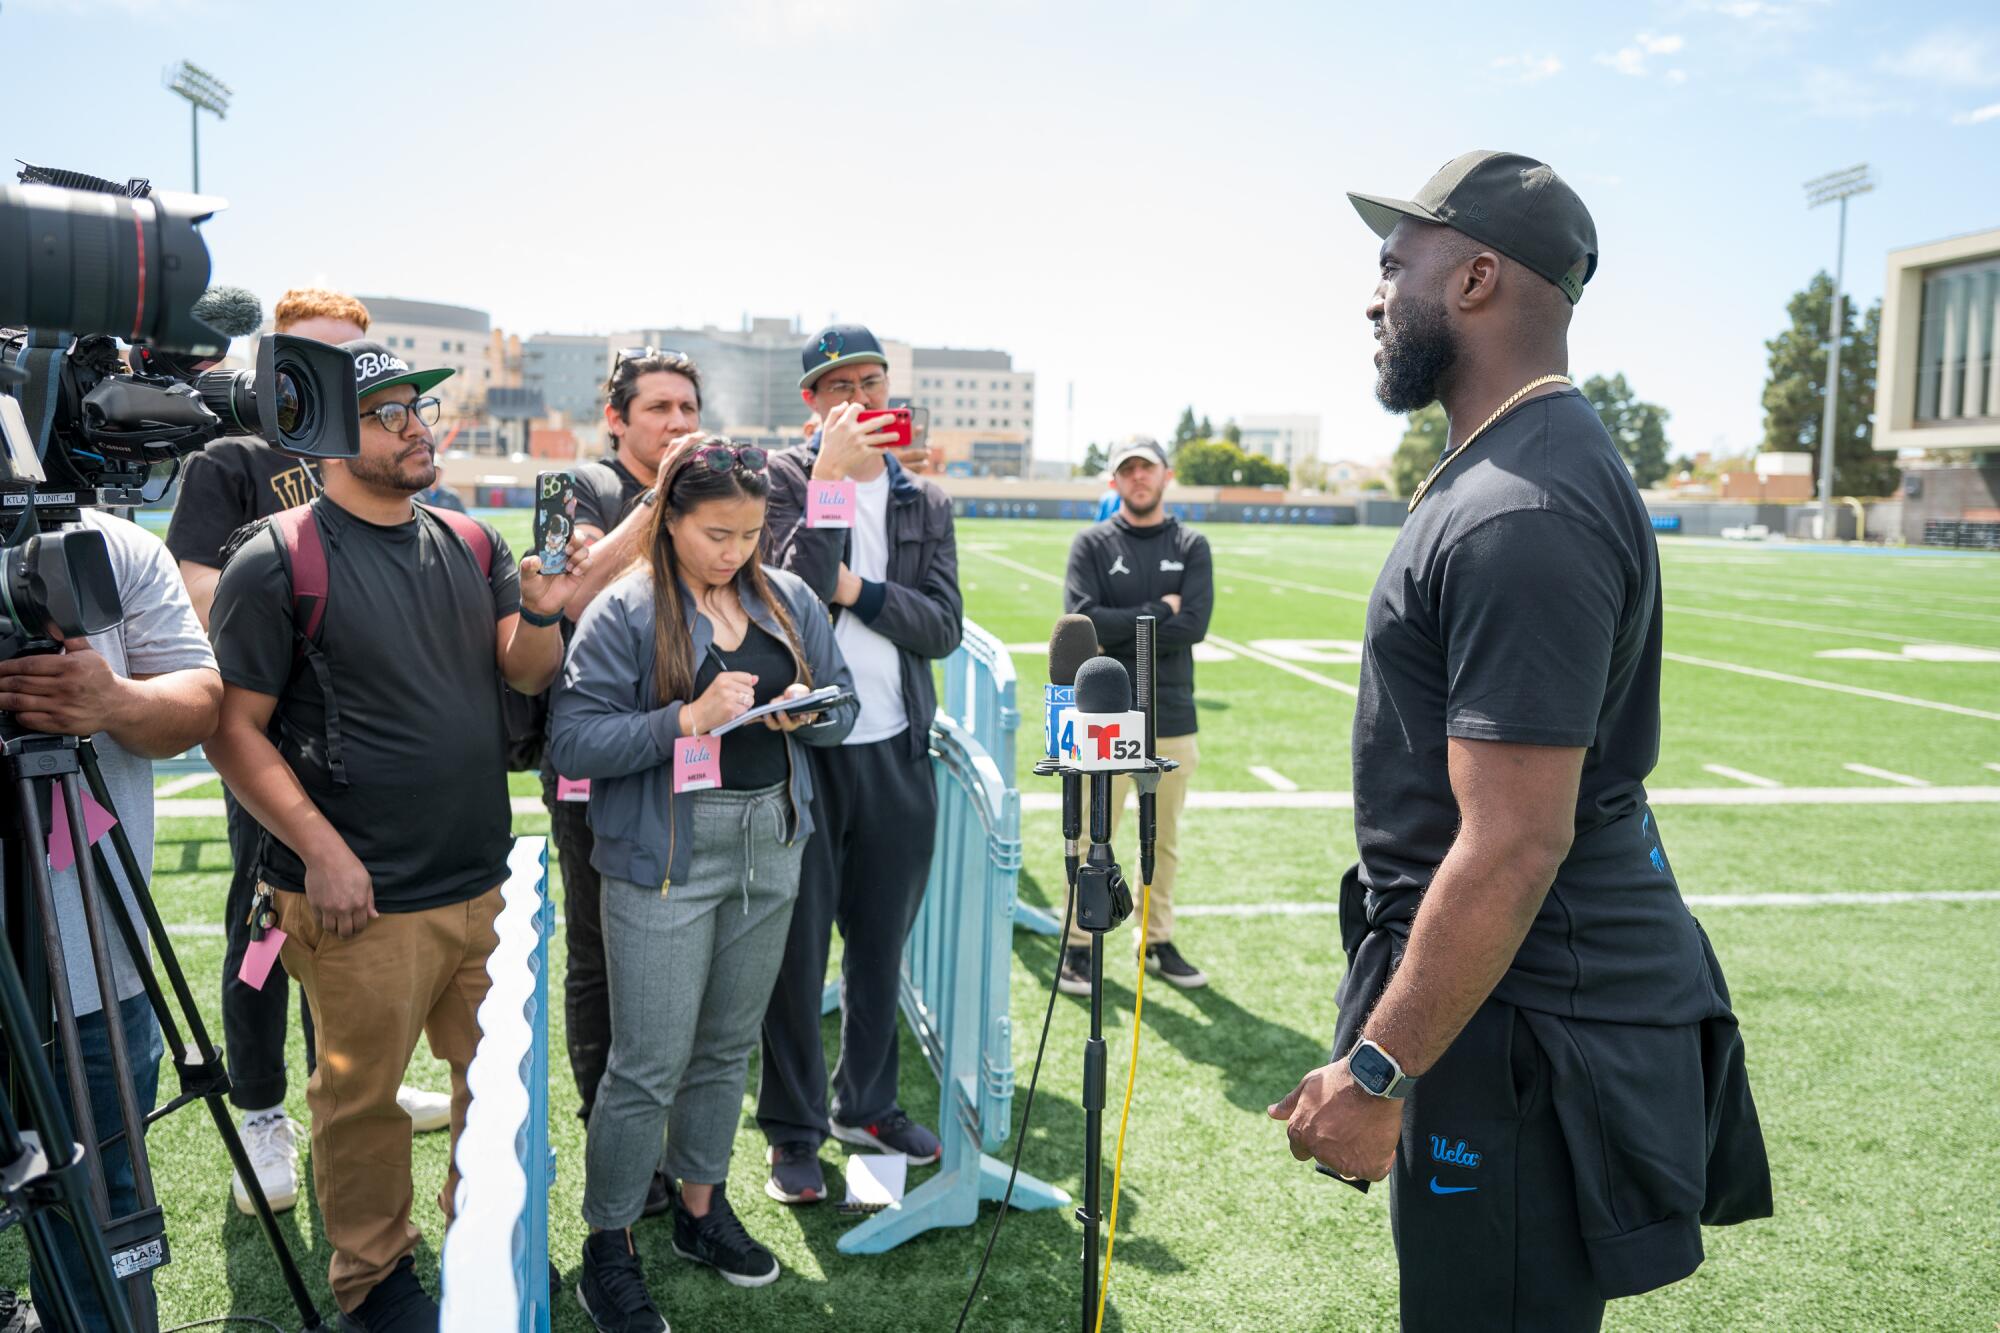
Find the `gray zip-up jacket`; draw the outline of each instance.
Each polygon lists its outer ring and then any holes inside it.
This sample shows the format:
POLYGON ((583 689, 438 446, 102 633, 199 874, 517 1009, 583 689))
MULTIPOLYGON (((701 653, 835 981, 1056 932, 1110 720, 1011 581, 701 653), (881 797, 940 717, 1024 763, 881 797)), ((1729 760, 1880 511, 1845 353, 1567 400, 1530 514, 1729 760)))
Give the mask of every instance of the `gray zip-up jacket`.
MULTIPOLYGON (((589 820, 595 839, 590 863, 602 874, 644 885, 669 884, 685 875, 692 852, 691 801, 675 799, 672 789, 673 747, 680 734, 681 700, 659 705, 655 688, 654 600, 649 571, 642 567, 621 577, 596 598, 576 626, 550 716, 549 751, 558 772, 592 780, 589 820)), ((774 595, 782 599, 798 632, 816 686, 836 685, 852 692, 852 678, 836 644, 824 606, 799 577, 768 567, 764 573, 774 595)), ((787 736, 793 841, 812 835, 812 769, 799 745, 836 746, 849 733, 859 711, 852 700, 787 736)), ((750 620, 783 642, 783 631, 744 573, 737 582, 738 597, 750 620)), ((692 596, 683 598, 685 624, 697 663, 705 657, 714 638, 711 623, 695 609, 692 596)))

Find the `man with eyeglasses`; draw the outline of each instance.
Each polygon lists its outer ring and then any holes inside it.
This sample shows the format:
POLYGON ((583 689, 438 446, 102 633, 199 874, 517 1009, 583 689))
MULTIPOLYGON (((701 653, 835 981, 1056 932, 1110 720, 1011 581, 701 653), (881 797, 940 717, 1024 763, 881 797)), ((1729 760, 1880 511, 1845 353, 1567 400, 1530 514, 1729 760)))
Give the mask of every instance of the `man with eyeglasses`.
MULTIPOLYGON (((565 637, 603 586, 625 570, 642 549, 641 538, 659 466, 671 442, 701 429, 701 375, 694 361, 682 352, 635 346, 617 351, 604 387, 604 424, 612 449, 603 459, 576 468, 576 537, 593 548, 593 565, 565 609, 565 637)), ((589 783, 566 781, 546 759, 542 771, 543 797, 563 879, 566 965, 564 984, 565 1042, 579 1097, 579 1117, 588 1122, 606 1065, 610 1040, 610 1010, 601 919, 601 879, 591 860, 595 841, 588 822, 589 783)), ((642 1212, 647 1217, 666 1213, 672 1204, 671 1180, 657 1169, 642 1212)))
POLYGON ((937 813, 927 740, 936 705, 932 663, 951 654, 962 638, 963 618, 951 504, 941 487, 904 469, 887 451, 891 436, 860 416, 887 407, 890 389, 886 357, 872 332, 855 324, 824 329, 803 351, 802 399, 823 425, 804 447, 771 456, 766 561, 800 575, 832 610, 836 638, 854 677, 860 717, 842 745, 815 751, 814 836, 808 844, 783 967, 765 1019, 757 1116, 770 1145, 769 1196, 796 1205, 826 1197, 818 1150, 828 1134, 850 1144, 904 1154, 918 1164, 938 1160, 940 1140, 898 1106, 898 982, 901 954, 927 882, 937 813), (843 933, 841 1054, 829 1085, 820 1033, 821 997, 834 925, 843 933), (816 525, 807 501, 811 483, 853 483, 852 527, 816 525))
MULTIPOLYGON (((275 965, 261 990, 238 979, 250 941, 249 919, 262 831, 225 789, 227 834, 234 867, 222 917, 228 940, 222 972, 221 999, 225 1059, 232 1086, 230 1096, 241 1116, 241 1135, 254 1173, 274 1211, 293 1208, 298 1195, 297 1129, 286 1111, 290 984, 281 965, 275 965)), ((254 436, 221 438, 186 461, 165 539, 205 631, 229 538, 245 525, 310 501, 320 488, 315 463, 282 453, 254 436)), ((337 344, 364 337, 371 318, 366 306, 351 295, 319 288, 288 289, 273 311, 275 331, 337 344)), ((449 1096, 405 1085, 397 1099, 419 1132, 442 1130, 449 1124, 449 1096)), ((315 1064, 314 1030, 310 1012, 301 1004, 308 1074, 315 1064)), ((254 1208, 244 1180, 233 1175, 232 1192, 237 1210, 250 1215, 254 1208)))
MULTIPOLYGON (((379 342, 351 341, 361 419, 359 454, 322 463, 324 495, 248 536, 226 564, 214 601, 211 632, 225 687, 220 725, 208 748, 217 770, 264 830, 256 892, 257 934, 283 931, 282 961, 304 987, 317 1022, 319 1060, 308 1088, 315 1188, 331 1257, 329 1282, 349 1329, 435 1331, 439 1312, 413 1272, 411 1124, 396 1104, 396 1088, 421 1033, 451 1069, 454 1143, 470 1099, 464 1077, 479 1038, 478 1015, 512 839, 499 679, 528 695, 544 690, 560 665, 562 612, 589 564, 589 549, 572 540, 568 573, 546 578, 535 554, 517 563, 491 526, 441 518, 411 501, 435 479, 432 389, 450 370, 414 370, 379 342), (298 597, 315 550, 325 573, 322 596, 298 597)), ((449 1218, 456 1173, 437 1200, 449 1218)))

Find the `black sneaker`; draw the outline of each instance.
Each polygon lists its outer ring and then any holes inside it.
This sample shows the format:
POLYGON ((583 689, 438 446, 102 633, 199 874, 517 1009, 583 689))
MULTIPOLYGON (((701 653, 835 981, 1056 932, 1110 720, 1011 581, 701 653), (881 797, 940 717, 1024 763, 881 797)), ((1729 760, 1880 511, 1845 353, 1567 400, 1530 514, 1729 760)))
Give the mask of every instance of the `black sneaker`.
POLYGON ((439 1307, 422 1286, 414 1271, 413 1257, 405 1256, 368 1294, 355 1310, 341 1314, 339 1327, 349 1333, 438 1333, 440 1318, 439 1307))
POLYGON ((641 1213, 641 1217, 656 1217, 668 1213, 677 1197, 677 1189, 674 1181, 666 1172, 656 1169, 651 1179, 641 1213))
POLYGON ((941 1156, 941 1143, 933 1132, 914 1121, 898 1107, 879 1120, 865 1125, 845 1125, 838 1121, 830 1122, 834 1137, 845 1143, 905 1155, 912 1164, 923 1165, 938 1161, 941 1156))
POLYGON ((588 1237, 583 1248, 583 1260, 576 1289, 578 1301, 596 1329, 606 1333, 669 1333, 667 1323, 651 1300, 629 1230, 596 1232, 588 1237))
POLYGON ((720 1185, 712 1193, 709 1211, 698 1219, 686 1210, 684 1199, 677 1198, 673 1210, 673 1251, 683 1259, 715 1267, 726 1281, 737 1287, 750 1288, 765 1286, 776 1280, 781 1270, 773 1254, 750 1238, 726 1198, 720 1185))
POLYGON ((1090 949, 1083 947, 1065 947, 1062 952, 1057 988, 1064 994, 1086 997, 1090 994, 1090 949))
POLYGON ((826 1181, 816 1145, 804 1140, 772 1144, 767 1155, 771 1170, 765 1185, 766 1195, 779 1202, 793 1205, 816 1203, 826 1196, 826 1181))
POLYGON ((1199 988, 1208 985, 1208 977, 1183 957, 1170 941, 1148 946, 1146 953, 1146 966, 1149 971, 1156 973, 1169 983, 1183 989, 1199 988))

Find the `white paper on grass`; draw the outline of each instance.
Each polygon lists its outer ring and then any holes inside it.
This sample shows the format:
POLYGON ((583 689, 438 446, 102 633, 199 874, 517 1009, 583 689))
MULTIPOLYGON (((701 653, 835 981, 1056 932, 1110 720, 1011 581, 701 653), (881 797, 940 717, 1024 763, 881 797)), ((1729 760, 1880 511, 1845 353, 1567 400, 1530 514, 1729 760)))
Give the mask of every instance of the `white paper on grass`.
POLYGON ((849 1204, 877 1207, 893 1206, 904 1198, 908 1160, 903 1154, 862 1154, 850 1157, 846 1163, 847 1199, 849 1204))

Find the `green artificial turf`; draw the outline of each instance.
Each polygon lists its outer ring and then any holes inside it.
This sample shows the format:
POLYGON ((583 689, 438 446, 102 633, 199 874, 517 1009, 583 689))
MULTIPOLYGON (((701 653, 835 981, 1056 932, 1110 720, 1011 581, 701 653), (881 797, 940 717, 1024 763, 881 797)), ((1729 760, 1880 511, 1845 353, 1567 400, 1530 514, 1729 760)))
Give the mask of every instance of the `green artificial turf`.
MULTIPOLYGON (((1691 1280, 1611 1307, 1612 1330, 1992 1330, 2000 1319, 2000 1109, 2000 901, 1855 905, 1838 897, 1855 891, 2000 890, 2000 806, 1959 800, 1930 804, 1661 805, 1658 820, 1689 895, 1809 894, 1814 906, 1698 907, 1733 989, 1775 1174, 1775 1218, 1706 1234, 1709 1260, 1691 1280)), ((1192 809, 1184 822, 1181 905, 1243 915, 1184 914, 1177 939, 1215 981, 1203 992, 1147 986, 1139 1092, 1133 1111, 1109 1328, 1159 1330, 1393 1328, 1395 1272, 1383 1193, 1359 1196, 1294 1163, 1262 1108, 1325 1056, 1340 968, 1331 889, 1354 851, 1347 809, 1192 809), (1258 911, 1304 904, 1305 916, 1258 911)), ((2000 715, 2000 662, 1909 660, 1901 646, 1941 643, 2000 652, 2000 560, 1803 553, 1664 540, 1669 653, 2000 715), (1899 654, 1896 662, 1817 656, 1855 647, 1899 654)), ((1308 793, 1349 790, 1347 741, 1365 596, 1393 533, 1216 527, 1217 637, 1253 651, 1198 667, 1203 793, 1270 793, 1265 767, 1308 793)), ((1943 787, 2000 787, 2000 721, 1669 660, 1658 789, 1752 790, 1702 766, 1721 765, 1788 786, 1917 790, 1843 767, 1861 763, 1943 787)), ((730 1196, 787 1271, 773 1287, 743 1293, 672 1257, 661 1222, 637 1229, 655 1294, 677 1329, 951 1329, 990 1225, 928 1234, 885 1256, 848 1258, 834 1248, 846 1224, 829 1206, 789 1211, 762 1196, 761 1144, 745 1108, 730 1196)), ((228 1204, 228 1169, 205 1117, 191 1109, 154 1128, 150 1139, 176 1259, 160 1278, 167 1323, 235 1311, 283 1317, 287 1305, 255 1229, 228 1204)), ((1054 523, 967 521, 959 526, 968 615, 1018 651, 1023 793, 1053 790, 1030 775, 1046 641, 1072 527, 1054 523)), ((969 1328, 1014 1331, 1074 1327, 1078 1229, 1064 1209, 1010 1218, 969 1328)), ((212 1024, 222 940, 214 933, 229 866, 219 818, 161 820, 156 895, 212 1024)), ((1079 1192, 1083 1007, 1061 999, 1025 1151, 1024 1170, 1079 1192)), ((579 1253, 582 1146, 557 1006, 551 1022, 558 1181, 551 1204, 553 1256, 573 1281, 579 1253)), ((1018 1118, 1056 950, 1049 939, 1016 933, 1011 997, 1018 1118)), ((1033 809, 1023 818, 1023 900, 1061 907, 1057 818, 1033 809)), ((1130 932, 1118 933, 1108 987, 1114 1096, 1121 1088, 1134 982, 1130 932)), ((437 1134, 418 1139, 418 1216, 434 1244, 445 1143, 437 1134)), ((309 1194, 285 1224, 323 1304, 325 1259, 309 1194)), ((904 1040, 903 1103, 925 1120, 937 1116, 938 1091, 914 1045, 904 1040)), ((22 1254, 13 1232, 0 1238, 0 1279, 20 1277, 22 1254)), ((412 1079, 442 1088, 444 1071, 420 1051, 412 1079)), ((567 1295, 556 1327, 586 1327, 567 1295)), ((518 550, 527 516, 501 523, 518 550)), ((544 816, 523 815, 518 832, 545 831, 544 816)))

